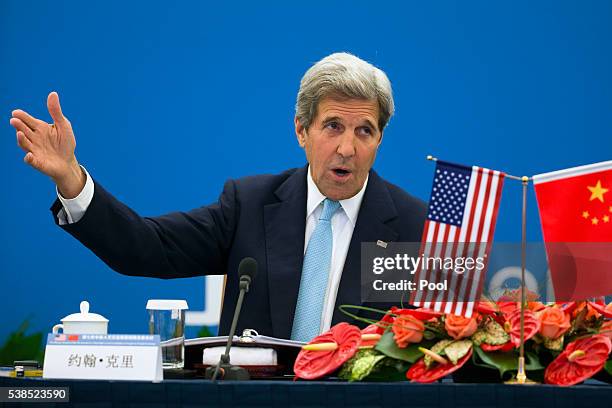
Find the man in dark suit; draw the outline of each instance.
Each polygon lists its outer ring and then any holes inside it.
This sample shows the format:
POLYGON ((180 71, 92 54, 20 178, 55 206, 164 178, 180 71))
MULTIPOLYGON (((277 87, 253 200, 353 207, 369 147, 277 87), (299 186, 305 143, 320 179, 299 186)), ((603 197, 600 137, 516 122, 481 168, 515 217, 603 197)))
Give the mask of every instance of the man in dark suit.
MULTIPOLYGON (((254 328, 261 334, 306 341, 341 320, 351 320, 338 311, 337 306, 344 304, 376 306, 361 302, 360 252, 362 242, 415 242, 420 240, 425 216, 425 204, 381 178, 371 169, 385 128, 394 109, 390 82, 381 70, 350 54, 340 53, 328 56, 311 67, 302 78, 296 106, 295 128, 298 142, 305 151, 309 166, 286 171, 278 175, 262 175, 228 181, 217 203, 187 212, 173 213, 153 218, 143 218, 113 197, 79 165, 74 154, 75 138, 69 121, 63 116, 56 93, 49 94, 48 107, 54 123, 48 124, 20 110, 13 111, 12 125, 16 128, 18 145, 26 152, 25 161, 54 180, 58 189, 58 198, 52 207, 55 221, 89 248, 112 268, 123 274, 169 278, 226 273, 227 282, 220 327, 221 335, 229 331, 238 289, 237 266, 247 255, 258 260, 259 272, 245 301, 237 329, 254 328)), ((377 305, 385 309, 391 305, 377 305)))

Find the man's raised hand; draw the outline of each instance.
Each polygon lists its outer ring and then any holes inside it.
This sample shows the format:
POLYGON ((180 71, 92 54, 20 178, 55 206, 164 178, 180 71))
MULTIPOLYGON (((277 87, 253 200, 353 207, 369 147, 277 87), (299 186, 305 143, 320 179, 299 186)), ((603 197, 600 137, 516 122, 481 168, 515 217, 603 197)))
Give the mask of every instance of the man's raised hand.
POLYGON ((52 178, 57 185, 60 192, 65 198, 74 198, 79 194, 85 184, 86 178, 77 161, 74 153, 76 145, 75 137, 70 123, 62 112, 57 92, 52 92, 48 95, 47 106, 54 123, 50 124, 33 117, 23 110, 13 110, 10 124, 16 129, 17 143, 26 153, 24 161, 36 169, 52 178))

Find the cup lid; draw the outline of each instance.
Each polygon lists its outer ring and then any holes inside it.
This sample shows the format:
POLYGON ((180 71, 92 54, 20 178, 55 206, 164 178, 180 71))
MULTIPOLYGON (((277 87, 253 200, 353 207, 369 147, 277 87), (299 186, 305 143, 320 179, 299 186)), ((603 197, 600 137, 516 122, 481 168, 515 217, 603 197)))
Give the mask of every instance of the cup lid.
POLYGON ((186 300, 181 300, 159 299, 151 299, 147 301, 146 310, 184 310, 188 309, 188 305, 186 300))
POLYGON ((100 315, 95 313, 89 313, 89 302, 83 300, 80 304, 80 313, 75 313, 67 316, 60 320, 63 322, 107 322, 109 320, 100 315))

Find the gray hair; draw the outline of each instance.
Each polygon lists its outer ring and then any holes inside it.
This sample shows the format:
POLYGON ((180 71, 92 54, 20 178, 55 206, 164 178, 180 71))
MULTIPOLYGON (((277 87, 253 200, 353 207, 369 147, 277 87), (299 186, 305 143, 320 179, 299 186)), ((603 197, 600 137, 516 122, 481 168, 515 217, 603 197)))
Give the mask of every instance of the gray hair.
POLYGON ((379 130, 382 131, 388 123, 394 112, 394 104, 391 85, 389 79, 383 71, 369 63, 349 53, 334 53, 322 59, 312 66, 302 77, 296 103, 296 116, 304 128, 308 129, 316 116, 319 102, 324 98, 334 96, 344 98, 371 100, 377 100, 379 107, 379 130))

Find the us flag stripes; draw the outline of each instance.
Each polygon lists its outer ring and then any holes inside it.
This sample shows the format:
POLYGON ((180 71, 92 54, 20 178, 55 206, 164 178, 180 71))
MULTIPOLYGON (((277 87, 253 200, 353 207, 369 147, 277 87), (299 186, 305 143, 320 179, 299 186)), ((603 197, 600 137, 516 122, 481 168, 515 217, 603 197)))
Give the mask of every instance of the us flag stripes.
POLYGON ((475 166, 469 167, 441 161, 437 161, 426 221, 422 237, 420 254, 425 258, 462 259, 483 259, 483 268, 466 268, 458 274, 456 266, 451 266, 421 262, 415 273, 415 282, 425 281, 431 284, 446 284, 444 289, 427 289, 412 291, 410 303, 417 306, 468 317, 472 315, 475 300, 480 298, 485 277, 487 258, 493 238, 505 173, 475 166))

